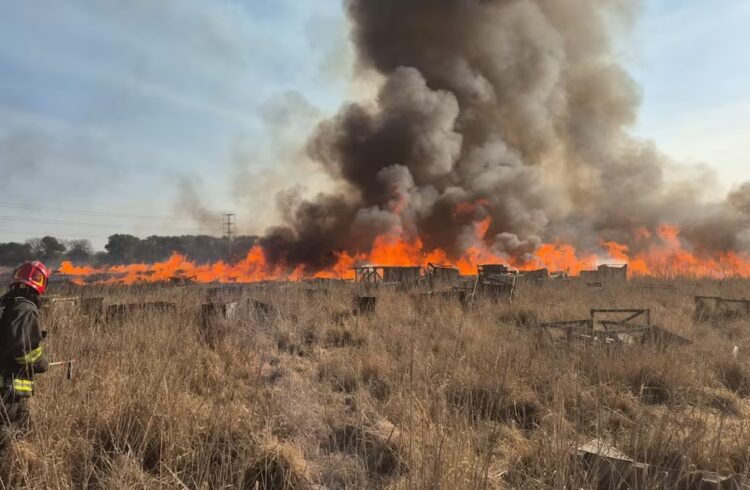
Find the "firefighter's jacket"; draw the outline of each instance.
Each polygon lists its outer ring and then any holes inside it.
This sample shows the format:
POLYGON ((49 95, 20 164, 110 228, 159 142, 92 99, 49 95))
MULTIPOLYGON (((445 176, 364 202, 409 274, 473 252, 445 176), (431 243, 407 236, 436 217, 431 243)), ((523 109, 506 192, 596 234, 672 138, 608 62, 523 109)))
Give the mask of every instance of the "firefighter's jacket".
POLYGON ((0 374, 2 381, 3 392, 11 392, 15 398, 25 398, 33 395, 34 385, 34 374, 46 372, 49 366, 43 350, 42 342, 43 336, 38 306, 32 301, 25 297, 8 293, 0 299, 0 374))

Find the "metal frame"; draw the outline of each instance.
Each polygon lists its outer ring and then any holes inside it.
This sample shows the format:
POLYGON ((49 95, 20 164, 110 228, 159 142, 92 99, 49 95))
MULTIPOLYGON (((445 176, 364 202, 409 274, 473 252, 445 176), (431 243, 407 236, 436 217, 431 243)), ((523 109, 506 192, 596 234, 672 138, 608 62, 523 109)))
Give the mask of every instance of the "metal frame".
POLYGON ((566 339, 570 340, 574 339, 594 341, 599 340, 607 343, 623 343, 622 335, 640 336, 639 342, 644 343, 653 341, 664 344, 670 343, 682 345, 692 344, 692 341, 652 324, 651 313, 650 309, 595 309, 590 309, 590 318, 583 320, 557 321, 539 324, 537 327, 549 333, 547 329, 555 329, 564 330, 566 339), (597 316, 603 314, 612 314, 629 315, 619 320, 598 320, 597 316), (646 323, 632 323, 637 318, 643 318, 646 323), (595 329, 597 323, 602 325, 602 329, 595 329))
POLYGON ((607 323, 615 325, 620 324, 620 325, 629 324, 633 320, 645 316, 646 325, 650 326, 652 325, 651 316, 651 309, 600 309, 592 308, 590 311, 590 319, 593 325, 595 325, 597 321, 597 316, 603 314, 631 314, 624 319, 613 321, 599 321, 603 324, 607 323))
POLYGON ((355 271, 355 283, 377 284, 378 283, 383 282, 382 268, 377 266, 361 266, 357 267, 354 267, 351 269, 355 271))
MULTIPOLYGON (((696 311, 695 312, 699 321, 703 318, 703 313, 710 309, 709 308, 708 303, 713 301, 717 310, 719 310, 725 305, 733 305, 735 304, 744 305, 744 312, 745 316, 750 317, 750 300, 746 299, 728 299, 716 296, 694 296, 695 307, 696 311)), ((735 312, 739 314, 740 312, 735 310, 735 312)))

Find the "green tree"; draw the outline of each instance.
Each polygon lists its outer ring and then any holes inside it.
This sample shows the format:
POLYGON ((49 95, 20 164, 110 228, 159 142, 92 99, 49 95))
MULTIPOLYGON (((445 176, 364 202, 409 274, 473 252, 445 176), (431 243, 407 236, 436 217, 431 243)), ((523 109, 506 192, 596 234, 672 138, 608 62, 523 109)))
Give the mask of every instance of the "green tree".
POLYGON ((108 237, 108 242, 105 246, 109 256, 109 261, 113 263, 129 263, 136 262, 138 257, 142 242, 140 239, 132 235, 124 234, 116 234, 108 237))
POLYGON ((30 247, 32 257, 46 263, 54 263, 59 261, 66 250, 66 246, 53 236, 46 236, 40 239, 31 239, 26 242, 30 247))

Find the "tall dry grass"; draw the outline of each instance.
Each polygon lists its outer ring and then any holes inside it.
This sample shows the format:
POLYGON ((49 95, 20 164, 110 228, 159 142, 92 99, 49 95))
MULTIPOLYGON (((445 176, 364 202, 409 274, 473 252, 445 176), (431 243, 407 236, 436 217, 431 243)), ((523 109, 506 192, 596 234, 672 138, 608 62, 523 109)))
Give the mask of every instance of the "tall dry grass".
POLYGON ((1 488, 589 488, 597 484, 574 456, 577 446, 594 438, 605 440, 635 459, 689 474, 697 470, 750 474, 750 342, 750 321, 693 322, 693 293, 742 297, 748 286, 747 282, 680 282, 676 290, 645 290, 623 284, 595 291, 575 284, 521 288, 513 305, 479 303, 466 313, 457 302, 420 298, 392 291, 380 291, 375 315, 351 315, 352 289, 307 291, 292 287, 247 288, 241 295, 276 307, 268 316, 244 307, 238 320, 219 325, 209 345, 198 318, 206 288, 142 287, 59 292, 105 296, 108 303, 167 300, 178 304, 176 317, 155 312, 116 322, 97 322, 79 315, 50 312, 46 318, 50 358, 78 360, 74 380, 66 381, 61 370, 39 378, 37 397, 32 400, 33 434, 9 447, 0 469, 1 488), (686 347, 637 345, 613 347, 557 342, 530 326, 539 321, 585 318, 590 307, 651 307, 656 324, 697 341, 686 347), (738 359, 731 356, 734 345, 741 346, 738 359))

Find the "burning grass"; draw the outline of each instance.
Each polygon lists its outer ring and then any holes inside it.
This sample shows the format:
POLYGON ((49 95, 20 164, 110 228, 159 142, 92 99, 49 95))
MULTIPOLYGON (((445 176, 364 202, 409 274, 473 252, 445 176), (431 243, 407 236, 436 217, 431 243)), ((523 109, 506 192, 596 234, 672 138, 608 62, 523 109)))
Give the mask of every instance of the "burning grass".
POLYGON ((62 317, 48 312, 49 351, 54 359, 77 358, 77 376, 69 383, 59 371, 40 377, 38 395, 32 401, 33 433, 8 448, 0 473, 3 488, 314 488, 324 485, 330 488, 552 488, 593 486, 592 475, 573 458, 576 446, 595 438, 612 442, 628 456, 647 463, 686 472, 695 470, 748 474, 750 430, 750 365, 742 347, 735 359, 732 348, 750 337, 750 320, 733 319, 731 329, 693 320, 693 293, 742 295, 746 282, 681 281, 674 289, 644 291, 624 284, 596 291, 574 285, 521 288, 514 305, 479 302, 465 313, 455 301, 434 299, 430 308, 419 308, 406 293, 380 291, 376 313, 338 318, 341 311, 350 311, 354 292, 343 286, 327 295, 315 295, 289 287, 250 288, 237 294, 246 299, 235 320, 220 322, 221 334, 206 342, 206 326, 199 318, 206 291, 199 287, 103 287, 85 294, 104 297, 107 304, 163 301, 176 304, 176 310, 148 310, 107 323, 83 316, 62 317), (690 346, 608 345, 556 341, 539 335, 534 323, 586 316, 590 307, 651 307, 655 323, 697 342, 690 346), (259 315, 248 299, 273 306, 275 315, 259 315))

